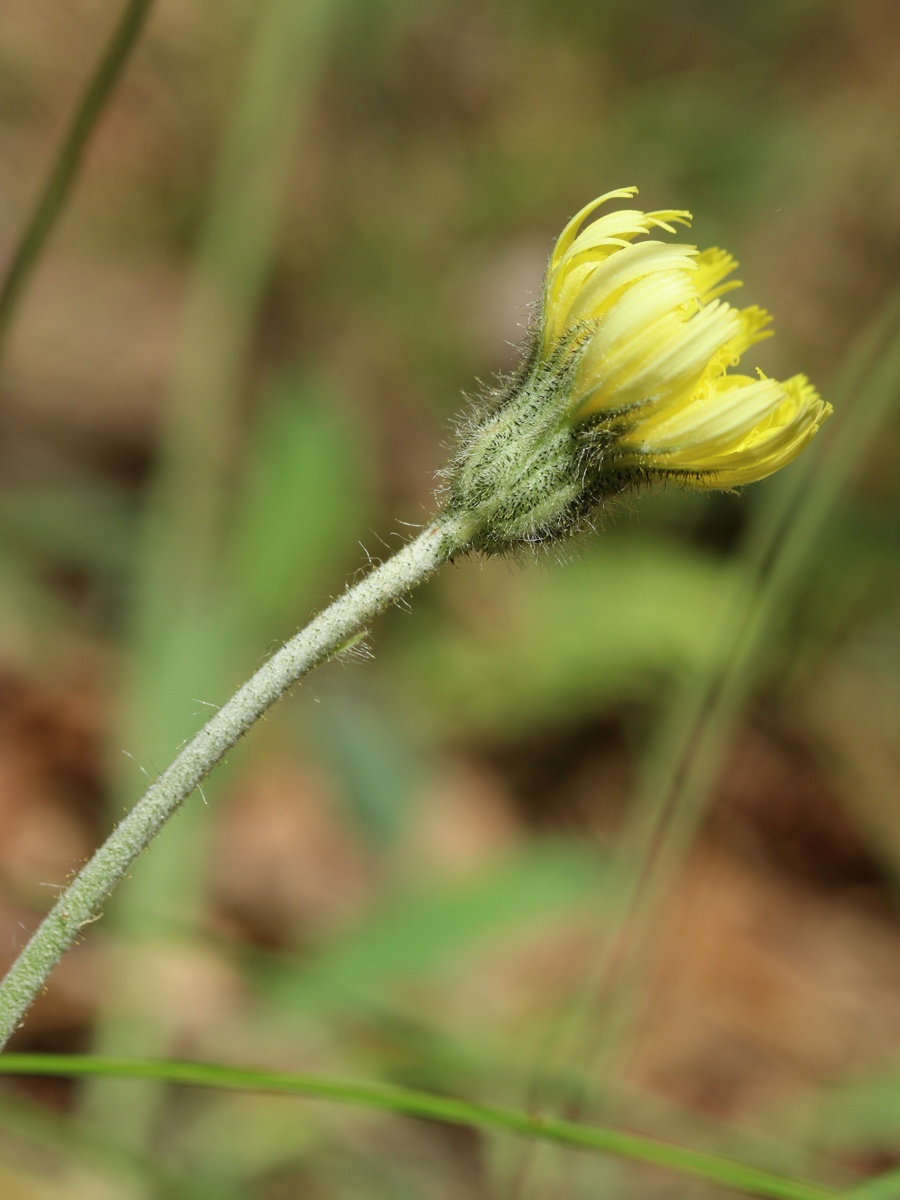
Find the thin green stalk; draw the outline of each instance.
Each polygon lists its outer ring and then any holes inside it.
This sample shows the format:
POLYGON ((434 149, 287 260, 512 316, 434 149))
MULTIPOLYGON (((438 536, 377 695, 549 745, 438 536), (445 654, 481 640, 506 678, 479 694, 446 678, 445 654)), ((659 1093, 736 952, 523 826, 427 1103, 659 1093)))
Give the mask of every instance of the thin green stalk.
POLYGON ((605 1051, 626 1046, 625 1028, 636 1019, 633 987, 649 944, 647 935, 684 860, 704 814, 731 735, 768 659, 766 646, 781 634, 793 596, 851 473, 894 408, 900 376, 900 297, 894 295, 857 343, 834 387, 839 423, 821 456, 809 454, 795 466, 793 476, 764 514, 746 556, 745 580, 720 633, 728 653, 712 655, 710 674, 696 680, 673 715, 673 729, 644 792, 645 829, 636 836, 638 847, 631 891, 613 934, 619 951, 607 964, 599 995, 607 1005, 605 1051))
POLYGON ((62 954, 96 917, 104 901, 168 819, 245 732, 291 685, 353 641, 373 618, 428 577, 467 543, 466 523, 463 517, 442 517, 430 525, 419 536, 345 592, 267 661, 218 711, 163 772, 68 887, 13 964, 0 987, 0 1048, 9 1040, 62 954))
POLYGON ((47 240, 67 199, 81 164, 86 147, 141 30, 153 0, 131 0, 126 5, 84 93, 47 180, 16 249, 0 288, 0 351, 7 336, 12 315, 47 240))
MULTIPOLYGON (((128 677, 120 699, 116 740, 132 757, 115 754, 111 764, 110 811, 117 814, 133 792, 134 760, 164 763, 195 725, 187 697, 227 695, 241 661, 240 613, 244 603, 240 580, 226 579, 230 540, 240 504, 240 451, 254 333, 273 268, 278 232, 288 211, 290 174, 301 162, 306 123, 344 6, 331 0, 266 0, 256 5, 220 137, 205 215, 191 264, 173 374, 166 399, 155 474, 147 494, 130 593, 128 677)), ((169 829, 142 867, 117 894, 107 913, 115 947, 94 1028, 94 1049, 104 1054, 166 1055, 168 1032, 156 1023, 136 1018, 131 1000, 132 981, 146 963, 146 944, 162 934, 161 896, 168 911, 188 920, 199 913, 207 880, 209 822, 198 804, 169 829)), ((152 1142, 152 1129, 160 1114, 159 1099, 149 1085, 124 1104, 121 1083, 97 1079, 80 1095, 80 1112, 101 1128, 114 1119, 119 1139, 136 1150, 152 1142)))
POLYGON ((831 1200, 837 1193, 820 1185, 780 1175, 722 1157, 607 1128, 587 1125, 545 1115, 499 1106, 466 1102, 452 1097, 376 1083, 350 1083, 314 1076, 285 1074, 195 1062, 113 1059, 88 1056, 13 1054, 0 1058, 0 1073, 53 1076, 81 1076, 100 1075, 161 1080, 178 1085, 220 1089, 292 1094, 465 1126, 489 1133, 507 1133, 656 1166, 724 1186, 745 1194, 787 1200, 831 1200))
MULTIPOLYGON (((746 554, 743 574, 716 636, 720 650, 709 656, 707 672, 689 681, 669 713, 628 834, 621 893, 607 947, 551 1051, 557 1063, 590 1061, 592 1077, 610 1080, 629 1047, 634 1024, 642 1010, 633 997, 652 942, 649 935, 692 844, 732 732, 767 660, 766 643, 779 635, 794 590, 818 544, 819 537, 850 475, 894 407, 900 372, 900 296, 893 295, 850 352, 833 388, 839 423, 823 456, 806 453, 763 514, 746 554)), ((556 1088, 554 1098, 581 1111, 589 1106, 583 1083, 563 1097, 556 1088)), ((546 1100, 550 1086, 539 1076, 529 1098, 546 1100)), ((608 1117, 611 1106, 608 1097, 600 1110, 608 1117)))

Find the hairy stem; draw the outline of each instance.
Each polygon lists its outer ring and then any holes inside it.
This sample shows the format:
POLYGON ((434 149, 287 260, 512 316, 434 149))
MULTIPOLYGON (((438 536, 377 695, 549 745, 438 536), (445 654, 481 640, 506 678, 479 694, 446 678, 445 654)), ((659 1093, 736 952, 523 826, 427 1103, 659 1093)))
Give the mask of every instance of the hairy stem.
POLYGON ((107 896, 173 813, 252 724, 294 683, 339 651, 377 615, 423 581, 468 543, 466 517, 442 517, 436 520, 416 538, 350 588, 270 658, 205 725, 157 779, 62 894, 16 960, 0 986, 0 1049, 7 1043, 63 953, 73 944, 82 929, 95 918, 107 896))

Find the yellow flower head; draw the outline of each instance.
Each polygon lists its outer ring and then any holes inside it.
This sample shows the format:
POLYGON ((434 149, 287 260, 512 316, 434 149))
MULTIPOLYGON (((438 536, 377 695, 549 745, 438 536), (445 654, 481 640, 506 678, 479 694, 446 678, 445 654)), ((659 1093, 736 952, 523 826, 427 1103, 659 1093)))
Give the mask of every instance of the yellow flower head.
POLYGON ((463 428, 458 452, 449 470, 448 509, 469 519, 472 545, 491 552, 562 537, 591 522, 596 507, 653 477, 674 478, 691 487, 728 489, 764 478, 792 461, 832 411, 802 374, 783 382, 733 372, 744 352, 768 334, 769 315, 757 306, 738 309, 721 298, 741 284, 727 279, 737 265, 727 252, 648 237, 657 229, 671 234, 691 220, 687 212, 622 209, 597 217, 596 210, 610 198, 631 199, 637 189, 627 188, 598 198, 575 215, 557 241, 546 272, 540 321, 519 374, 488 396, 463 428))
POLYGON ((638 189, 628 188, 602 195, 581 210, 565 227, 551 255, 544 287, 539 355, 544 364, 577 353, 578 360, 569 397, 569 414, 577 421, 593 418, 619 425, 615 457, 619 463, 679 477, 691 487, 727 489, 766 477, 797 456, 832 410, 802 374, 781 383, 773 379, 729 373, 747 349, 768 335, 769 315, 760 307, 734 308, 720 297, 741 285, 738 281, 723 282, 738 265, 726 251, 650 239, 635 241, 656 229, 675 234, 675 224, 689 225, 690 213, 675 210, 646 213, 631 209, 617 210, 584 224, 608 199, 631 199, 638 189))

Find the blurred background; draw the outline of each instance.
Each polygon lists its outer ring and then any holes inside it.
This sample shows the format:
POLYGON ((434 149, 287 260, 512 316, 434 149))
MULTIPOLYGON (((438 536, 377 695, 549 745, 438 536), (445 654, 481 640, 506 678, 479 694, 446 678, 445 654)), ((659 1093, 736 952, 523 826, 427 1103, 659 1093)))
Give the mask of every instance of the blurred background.
MULTIPOLYGON (((0 380, 0 949, 9 962, 61 886, 209 711, 356 572, 427 520, 464 394, 512 367, 554 237, 571 214, 601 191, 637 183, 642 208, 691 208, 698 245, 725 245, 741 261, 742 301, 771 308, 777 332, 752 361, 781 378, 804 370, 838 410, 810 452, 780 477, 736 495, 647 494, 602 517, 596 535, 534 559, 459 562, 377 623, 366 647, 320 670, 261 723, 167 828, 40 997, 14 1048, 179 1057, 389 1082, 615 1125, 841 1186, 900 1161, 900 568, 900 371, 894 338, 900 247, 900 9, 893 0, 681 0, 479 0, 158 0, 92 141, 74 192, 7 330, 0 380)), ((54 1199, 153 1195, 468 1200, 711 1195, 716 1189, 663 1173, 438 1125, 285 1098, 174 1091, 146 1081, 4 1083, 0 1101, 3 1195, 54 1199)), ((94 0, 6 0, 0 25, 0 248, 10 257, 121 8, 94 0)))

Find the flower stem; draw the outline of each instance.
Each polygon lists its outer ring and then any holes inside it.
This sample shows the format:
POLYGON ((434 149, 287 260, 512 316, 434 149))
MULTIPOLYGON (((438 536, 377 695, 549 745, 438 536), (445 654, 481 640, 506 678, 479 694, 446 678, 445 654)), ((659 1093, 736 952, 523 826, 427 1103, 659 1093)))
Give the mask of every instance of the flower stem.
POLYGON ((239 690, 227 701, 167 767, 79 873, 41 923, 0 984, 0 1049, 7 1043, 63 953, 97 915, 105 899, 173 813, 256 720, 294 683, 346 646, 377 615, 419 584, 468 544, 469 522, 465 516, 443 516, 434 521, 415 539, 352 586, 270 658, 239 690))

